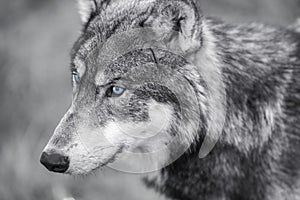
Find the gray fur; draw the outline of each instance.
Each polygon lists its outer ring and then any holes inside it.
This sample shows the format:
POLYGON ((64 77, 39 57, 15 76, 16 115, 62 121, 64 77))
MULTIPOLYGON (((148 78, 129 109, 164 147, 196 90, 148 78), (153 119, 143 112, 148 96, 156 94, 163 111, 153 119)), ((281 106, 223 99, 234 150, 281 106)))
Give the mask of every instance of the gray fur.
MULTIPOLYGON (((74 146, 72 132, 83 123, 87 126, 97 128, 105 126, 112 118, 127 122, 143 122, 149 119, 147 103, 149 99, 171 106, 175 112, 172 125, 167 130, 168 134, 181 135, 192 143, 188 151, 173 163, 161 170, 160 177, 145 179, 146 184, 172 199, 194 200, 198 199, 207 200, 281 200, 285 199, 294 200, 300 199, 300 173, 300 37, 298 24, 290 29, 254 23, 248 24, 230 24, 217 19, 202 16, 192 0, 178 0, 174 1, 160 0, 148 1, 144 0, 108 1, 103 0, 95 3, 85 14, 84 26, 81 36, 75 44, 71 54, 73 71, 79 70, 80 66, 85 66, 85 73, 78 88, 75 88, 73 106, 56 130, 51 143, 57 148, 74 146), (117 58, 106 68, 99 64, 101 59, 100 53, 104 42, 113 35, 141 27, 149 27, 165 41, 174 52, 181 52, 182 57, 160 49, 141 49, 130 52, 117 58), (114 104, 103 97, 105 93, 104 84, 111 79, 130 87, 131 97, 122 97, 114 104), (220 139, 210 154, 203 159, 199 159, 198 152, 206 135, 212 138, 219 129, 220 139), (213 112, 218 112, 214 108, 220 109, 220 118, 224 117, 225 122, 224 127, 213 129, 217 125, 213 112), (197 131, 182 131, 192 123, 199 125, 197 131), (226 98, 224 103, 218 101, 219 96, 226 98), (211 132, 207 132, 210 124, 214 124, 211 132), (99 124, 95 123, 97 117, 99 124), (220 86, 220 90, 215 88, 220 86)), ((124 147, 117 148, 110 160, 103 161, 101 166, 113 161, 124 147)), ((86 158, 88 163, 93 158, 86 158)), ((93 168, 100 167, 96 164, 93 168)))

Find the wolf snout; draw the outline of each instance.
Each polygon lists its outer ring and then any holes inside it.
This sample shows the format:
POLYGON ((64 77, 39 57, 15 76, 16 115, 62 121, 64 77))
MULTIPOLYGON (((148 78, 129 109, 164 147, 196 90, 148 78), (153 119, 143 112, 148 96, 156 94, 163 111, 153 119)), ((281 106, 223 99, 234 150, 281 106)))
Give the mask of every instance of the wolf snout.
POLYGON ((68 157, 59 153, 51 153, 43 152, 40 159, 41 164, 43 165, 50 171, 61 173, 62 173, 66 172, 69 167, 69 164, 70 162, 68 157))

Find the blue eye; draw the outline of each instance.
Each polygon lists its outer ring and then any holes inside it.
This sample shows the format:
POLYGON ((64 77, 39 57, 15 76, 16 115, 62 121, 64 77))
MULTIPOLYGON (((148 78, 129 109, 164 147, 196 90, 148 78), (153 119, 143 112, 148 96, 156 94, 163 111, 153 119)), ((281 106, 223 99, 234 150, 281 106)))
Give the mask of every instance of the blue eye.
POLYGON ((112 86, 107 90, 106 95, 109 97, 118 97, 122 95, 125 91, 125 88, 124 88, 117 86, 112 86))
POLYGON ((126 90, 125 89, 117 86, 113 86, 112 90, 114 94, 119 95, 124 94, 122 93, 126 90))
POLYGON ((79 75, 76 73, 72 73, 73 79, 76 83, 79 83, 80 81, 79 75))

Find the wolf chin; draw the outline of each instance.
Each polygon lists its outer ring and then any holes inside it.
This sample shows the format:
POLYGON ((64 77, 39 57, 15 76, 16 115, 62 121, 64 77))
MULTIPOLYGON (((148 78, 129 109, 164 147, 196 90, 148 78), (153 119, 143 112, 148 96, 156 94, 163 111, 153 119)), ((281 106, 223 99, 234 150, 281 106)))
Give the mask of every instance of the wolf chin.
POLYGON ((74 45, 71 54, 71 67, 73 87, 73 100, 70 108, 59 123, 41 156, 41 163, 51 171, 70 174, 88 174, 93 170, 119 160, 125 152, 140 153, 153 152, 158 149, 169 147, 150 159, 158 169, 162 167, 157 176, 145 178, 146 185, 153 188, 171 199, 196 200, 234 200, 295 200, 300 199, 300 44, 299 24, 289 28, 277 27, 255 23, 241 24, 230 24, 218 19, 203 16, 194 0, 79 0, 80 15, 83 26, 81 35, 74 45), (126 45, 134 42, 124 36, 105 46, 106 41, 119 34, 143 28, 150 31, 138 32, 146 38, 149 33, 159 41, 163 41, 167 48, 156 48, 148 47, 133 49, 127 52, 123 51, 126 45), (173 154, 181 147, 188 147, 177 157, 173 154), (207 146, 203 151, 203 145, 210 141, 218 141, 207 146), (176 160, 165 165, 171 159, 176 160))

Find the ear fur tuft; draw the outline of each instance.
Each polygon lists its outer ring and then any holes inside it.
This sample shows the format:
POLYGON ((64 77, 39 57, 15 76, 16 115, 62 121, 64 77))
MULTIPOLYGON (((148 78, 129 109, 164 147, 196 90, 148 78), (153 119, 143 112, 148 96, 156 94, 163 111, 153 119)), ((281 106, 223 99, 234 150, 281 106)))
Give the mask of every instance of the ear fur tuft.
POLYGON ((194 1, 190 0, 171 0, 173 1, 166 0, 162 0, 160 6, 157 10, 157 16, 154 22, 154 27, 159 35, 163 35, 164 39, 170 41, 174 40, 174 43, 178 45, 182 52, 187 53, 192 52, 197 49, 201 46, 202 39, 202 34, 201 17, 200 12, 197 7, 194 1))
POLYGON ((96 1, 94 0, 77 0, 78 4, 79 12, 81 19, 82 23, 84 24, 88 22, 90 17, 91 17, 92 13, 96 11, 97 6, 96 5, 96 1))

